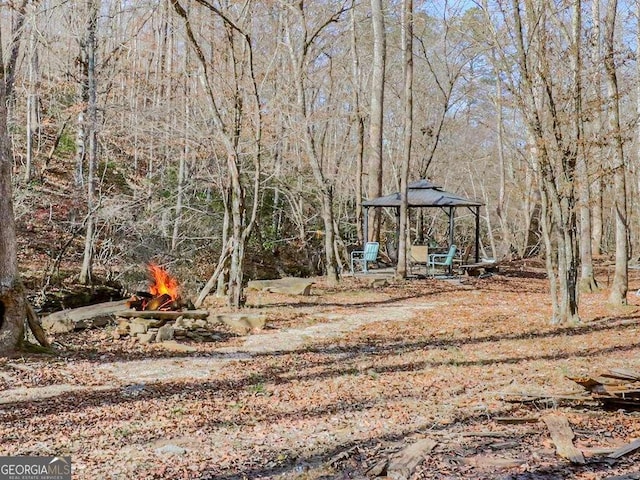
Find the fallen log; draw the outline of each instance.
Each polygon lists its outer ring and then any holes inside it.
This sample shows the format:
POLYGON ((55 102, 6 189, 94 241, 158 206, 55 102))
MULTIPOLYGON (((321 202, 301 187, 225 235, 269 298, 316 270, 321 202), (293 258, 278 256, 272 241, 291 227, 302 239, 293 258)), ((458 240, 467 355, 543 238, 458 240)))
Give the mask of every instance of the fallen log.
POLYGON ((72 309, 68 309, 53 313, 41 319, 42 326, 47 333, 65 333, 76 330, 100 326, 104 326, 119 311, 125 309, 127 300, 120 300, 118 301, 106 302, 72 309))
POLYGON ((254 290, 285 294, 309 296, 311 287, 315 282, 305 278, 285 277, 285 278, 270 280, 257 280, 249 281, 247 287, 248 290, 254 290))

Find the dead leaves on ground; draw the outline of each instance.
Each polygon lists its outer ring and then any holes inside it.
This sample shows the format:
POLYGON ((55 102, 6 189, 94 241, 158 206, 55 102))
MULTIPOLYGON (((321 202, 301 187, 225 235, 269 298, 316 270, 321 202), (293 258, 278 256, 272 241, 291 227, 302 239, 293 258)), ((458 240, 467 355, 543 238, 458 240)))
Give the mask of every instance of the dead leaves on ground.
MULTIPOLYGON (((106 475, 112 459, 117 458, 120 478, 301 478, 379 476, 418 478, 571 478, 592 479, 626 473, 637 459, 635 439, 640 437, 636 415, 627 411, 604 411, 596 402, 578 403, 560 398, 577 385, 567 378, 591 377, 593 369, 638 368, 637 313, 630 307, 621 319, 606 308, 606 293, 584 296, 584 325, 573 327, 549 327, 549 308, 544 279, 498 276, 458 285, 430 280, 419 283, 398 283, 378 290, 346 283, 333 291, 320 283, 314 297, 294 300, 277 295, 255 298, 275 329, 300 329, 312 324, 330 329, 335 320, 367 315, 372 321, 328 339, 309 338, 301 349, 255 354, 243 352, 243 337, 231 337, 220 343, 194 345, 196 353, 175 355, 149 347, 115 342, 100 329, 62 338, 70 348, 62 359, 31 358, 10 361, 27 367, 24 372, 5 362, 0 365, 0 389, 68 384, 83 388, 41 401, 22 401, 0 409, 0 454, 57 452, 71 455, 79 469, 77 479, 106 475), (195 368, 191 359, 211 359, 210 372, 201 378, 167 379, 159 363, 174 360, 187 372, 195 368), (138 359, 145 376, 157 369, 157 380, 117 379, 118 367, 138 359), (566 418, 562 434, 553 436, 544 419, 550 414, 566 418), (527 390, 547 393, 548 403, 506 397, 527 390), (584 457, 584 463, 566 460, 557 451, 570 458, 584 457)), ((611 395, 616 393, 607 382, 600 382, 611 395)))

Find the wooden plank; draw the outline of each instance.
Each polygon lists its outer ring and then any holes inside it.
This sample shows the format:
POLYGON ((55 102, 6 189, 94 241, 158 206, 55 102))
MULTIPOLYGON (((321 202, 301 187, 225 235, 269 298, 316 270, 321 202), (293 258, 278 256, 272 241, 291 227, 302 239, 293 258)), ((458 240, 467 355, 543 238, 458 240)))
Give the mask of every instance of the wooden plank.
POLYGON ((615 369, 610 369, 609 372, 602 374, 602 376, 606 377, 619 379, 626 380, 631 380, 640 381, 640 372, 633 371, 627 369, 617 368, 615 369))
POLYGON ((629 399, 629 400, 617 397, 596 396, 595 399, 602 403, 606 406, 610 408, 614 407, 621 408, 637 409, 640 405, 640 400, 636 399, 629 399))
POLYGON ((609 386, 604 386, 604 391, 610 395, 618 397, 624 399, 633 399, 640 398, 640 384, 636 388, 632 388, 628 385, 622 386, 609 386))
POLYGON ((585 457, 600 457, 608 455, 615 452, 616 448, 604 447, 595 447, 593 448, 582 448, 581 451, 585 457))
POLYGON ((575 447, 572 442, 574 434, 565 416, 553 414, 542 417, 546 424, 556 448, 557 455, 567 459, 573 463, 580 464, 585 464, 586 462, 582 452, 575 447))
POLYGON ((608 458, 617 459, 634 452, 640 449, 640 439, 637 439, 623 446, 616 450, 608 456, 608 458))
POLYGON ((391 457, 387 469, 387 477, 396 480, 409 480, 417 467, 425 458, 427 454, 433 450, 437 444, 433 439, 426 438, 408 446, 395 455, 391 457))

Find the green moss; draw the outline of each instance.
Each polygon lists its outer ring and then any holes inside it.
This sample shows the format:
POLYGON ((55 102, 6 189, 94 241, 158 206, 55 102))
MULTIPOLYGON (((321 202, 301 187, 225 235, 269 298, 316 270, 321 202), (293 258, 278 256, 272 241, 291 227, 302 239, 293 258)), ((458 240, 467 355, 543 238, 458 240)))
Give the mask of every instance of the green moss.
POLYGON ((62 135, 56 148, 54 154, 59 156, 66 157, 74 155, 76 151, 76 147, 75 138, 71 131, 67 132, 66 129, 62 134, 62 135))
POLYGON ((38 344, 35 344, 28 341, 23 341, 20 346, 20 350, 26 353, 37 354, 56 355, 57 353, 53 348, 49 347, 45 347, 38 344))

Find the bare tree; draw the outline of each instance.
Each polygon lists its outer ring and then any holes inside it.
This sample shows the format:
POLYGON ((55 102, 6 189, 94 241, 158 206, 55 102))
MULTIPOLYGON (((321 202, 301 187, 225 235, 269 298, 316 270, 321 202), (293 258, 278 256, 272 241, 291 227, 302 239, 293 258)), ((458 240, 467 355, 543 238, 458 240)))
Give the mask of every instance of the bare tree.
POLYGON ((365 118, 362 111, 361 98, 362 83, 361 78, 361 67, 358 55, 358 42, 356 28, 356 17, 355 0, 352 0, 351 7, 351 46, 352 66, 351 71, 353 86, 354 115, 357 126, 356 168, 355 191, 355 200, 356 204, 355 215, 355 219, 358 243, 363 245, 365 242, 363 228, 363 210, 362 206, 363 194, 363 176, 364 154, 365 132, 365 118))
POLYGON ((82 86, 83 95, 86 95, 87 102, 86 107, 86 118, 83 114, 83 125, 79 126, 83 133, 83 140, 87 141, 86 148, 82 144, 82 151, 88 151, 87 165, 87 178, 86 182, 87 194, 86 198, 87 206, 87 213, 85 219, 85 239, 83 260, 79 278, 80 283, 91 283, 94 248, 94 239, 96 228, 97 191, 96 186, 97 180, 96 176, 98 151, 97 138, 98 121, 97 96, 96 60, 97 40, 98 16, 100 5, 100 0, 87 0, 87 9, 88 15, 86 37, 83 46, 87 65, 84 67, 86 84, 82 86))
POLYGON ((497 50, 502 57, 501 64, 506 67, 514 61, 518 69, 516 76, 504 69, 503 74, 510 77, 510 92, 517 101, 527 127, 533 164, 541 194, 545 251, 552 298, 552 323, 571 323, 579 320, 577 287, 578 257, 575 180, 576 176, 577 141, 576 136, 574 112, 569 116, 561 115, 558 105, 576 101, 578 86, 574 81, 566 82, 563 89, 552 79, 557 74, 554 54, 558 51, 550 48, 552 36, 557 30, 549 2, 531 3, 512 0, 510 9, 500 2, 502 20, 507 22, 516 50, 514 58, 507 58, 507 49, 500 45, 497 50))
MULTIPOLYGON (((244 304, 243 286, 245 251, 245 245, 254 225, 258 206, 260 173, 261 169, 262 123, 260 100, 254 67, 252 37, 241 28, 241 24, 206 0, 198 0, 197 3, 201 5, 221 21, 226 32, 227 46, 231 63, 233 96, 230 100, 231 119, 223 118, 218 97, 213 87, 213 76, 215 71, 210 64, 201 45, 196 36, 189 16, 178 0, 172 0, 172 4, 179 17, 183 19, 189 41, 202 70, 202 80, 209 105, 209 110, 216 132, 217 139, 222 146, 226 157, 226 164, 229 177, 231 221, 231 249, 228 288, 228 303, 237 309, 244 304), (240 138, 245 117, 241 82, 243 69, 240 64, 246 67, 249 96, 249 100, 252 104, 252 121, 254 125, 252 143, 255 150, 252 154, 254 171, 253 176, 253 202, 249 213, 245 204, 246 187, 242 179, 241 151, 240 138)), ((245 9, 241 14, 241 21, 250 18, 250 9, 245 9)), ((224 251, 219 260, 224 261, 224 251)))
MULTIPOLYGON (((599 139, 601 132, 605 130, 606 123, 602 84, 602 67, 603 63, 600 12, 600 0, 592 0, 591 18, 595 20, 592 23, 592 32, 589 38, 590 54, 592 69, 589 76, 593 79, 591 91, 591 97, 595 99, 595 112, 592 116, 592 142, 596 144, 595 151, 600 153, 599 157, 602 162, 605 156, 604 151, 605 147, 599 139)), ((590 192, 592 251, 592 256, 602 254, 603 248, 603 167, 601 163, 594 162, 593 168, 597 171, 589 171, 590 187, 590 192)), ((598 155, 591 155, 597 158, 598 155)))
POLYGON ((582 54, 582 0, 574 0, 572 7, 572 29, 570 38, 573 80, 575 85, 573 102, 575 113, 573 120, 574 135, 578 146, 576 165, 576 173, 578 193, 579 222, 580 232, 579 241, 581 270, 580 281, 580 289, 585 292, 593 292, 598 288, 594 275, 592 247, 591 199, 587 155, 585 148, 583 108, 582 97, 583 93, 582 82, 583 69, 582 54))
POLYGON ((615 225, 615 256, 616 260, 614 277, 609 298, 609 302, 615 305, 626 304, 628 288, 628 243, 626 191, 625 166, 623 144, 620 123, 619 90, 618 91, 617 69, 615 63, 615 29, 617 13, 617 0, 610 0, 608 4, 605 18, 604 67, 605 65, 609 103, 609 127, 613 143, 612 147, 614 186, 613 190, 615 225))
POLYGON ((335 253, 336 233, 334 221, 334 188, 332 177, 328 175, 323 168, 323 158, 318 149, 318 141, 314 134, 314 127, 311 120, 311 111, 304 80, 306 76, 305 71, 316 58, 309 56, 312 52, 311 48, 322 31, 329 25, 337 21, 347 9, 344 5, 336 12, 330 14, 315 27, 310 28, 302 2, 289 10, 297 20, 299 24, 293 25, 291 20, 285 25, 286 31, 286 40, 288 48, 296 97, 295 102, 295 120, 299 122, 301 139, 315 182, 315 188, 321 207, 321 215, 324 227, 324 246, 326 275, 329 281, 334 283, 338 281, 337 257, 335 253))
MULTIPOLYGON (((371 88, 371 97, 369 129, 370 160, 368 166, 368 183, 367 192, 370 199, 376 198, 382 195, 383 161, 383 134, 384 112, 385 80, 386 50, 386 37, 383 6, 382 0, 371 0, 371 16, 373 28, 373 56, 371 88)), ((369 237, 366 241, 375 241, 380 239, 380 212, 375 207, 369 210, 369 237)))
POLYGON ((407 192, 409 171, 411 160, 411 151, 413 132, 413 0, 404 0, 402 7, 402 41, 404 72, 404 133, 403 156, 400 179, 400 210, 399 229, 400 235, 398 245, 398 259, 396 275, 401 278, 405 278, 407 274, 407 245, 408 203, 407 192))
POLYGON ((27 57, 26 59, 28 66, 27 100, 26 109, 26 154, 24 178, 24 182, 28 183, 31 179, 34 167, 34 138, 40 126, 39 115, 39 99, 38 95, 39 73, 39 63, 36 20, 36 5, 31 5, 28 16, 29 24, 29 36, 27 57))

